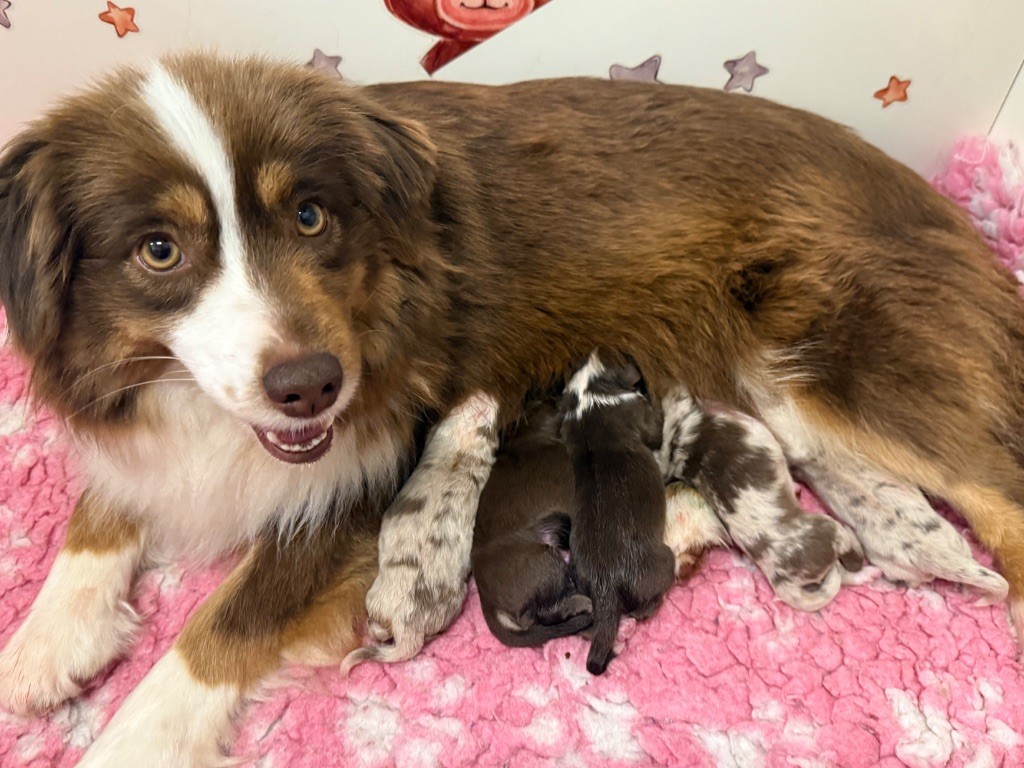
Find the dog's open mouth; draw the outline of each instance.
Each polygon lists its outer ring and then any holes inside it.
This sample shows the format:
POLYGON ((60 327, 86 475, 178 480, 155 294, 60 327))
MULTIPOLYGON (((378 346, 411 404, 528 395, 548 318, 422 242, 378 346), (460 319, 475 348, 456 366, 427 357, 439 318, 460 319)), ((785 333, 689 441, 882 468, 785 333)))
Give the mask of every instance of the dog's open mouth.
POLYGON ((320 425, 314 425, 295 431, 272 431, 252 426, 262 446, 273 456, 282 461, 296 464, 313 462, 325 455, 331 446, 334 430, 333 425, 329 425, 325 428, 320 425))

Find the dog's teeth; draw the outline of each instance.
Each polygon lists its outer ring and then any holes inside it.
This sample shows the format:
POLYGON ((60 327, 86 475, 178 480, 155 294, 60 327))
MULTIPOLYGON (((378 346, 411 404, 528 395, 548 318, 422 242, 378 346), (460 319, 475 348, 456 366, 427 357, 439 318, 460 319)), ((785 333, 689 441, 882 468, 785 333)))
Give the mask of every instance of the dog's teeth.
POLYGON ((326 430, 306 443, 296 444, 284 443, 276 433, 267 431, 267 439, 278 448, 286 452, 298 453, 310 451, 322 443, 328 435, 328 431, 326 430))

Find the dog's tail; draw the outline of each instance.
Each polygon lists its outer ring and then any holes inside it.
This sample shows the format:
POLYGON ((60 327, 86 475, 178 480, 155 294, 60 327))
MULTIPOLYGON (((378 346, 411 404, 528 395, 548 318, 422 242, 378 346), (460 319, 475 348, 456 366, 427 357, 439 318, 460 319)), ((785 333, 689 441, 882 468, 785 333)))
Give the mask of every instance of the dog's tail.
POLYGON ((355 666, 364 662, 371 661, 383 663, 395 663, 408 660, 417 655, 424 645, 424 637, 416 633, 404 633, 394 639, 393 644, 361 647, 349 653, 343 660, 340 668, 343 677, 348 675, 355 666))
POLYGON ((595 593, 593 597, 594 608, 593 619, 594 632, 586 664, 587 671, 594 675, 599 675, 604 672, 614 656, 614 646, 618 633, 621 616, 621 612, 616 597, 612 592, 605 590, 595 593))

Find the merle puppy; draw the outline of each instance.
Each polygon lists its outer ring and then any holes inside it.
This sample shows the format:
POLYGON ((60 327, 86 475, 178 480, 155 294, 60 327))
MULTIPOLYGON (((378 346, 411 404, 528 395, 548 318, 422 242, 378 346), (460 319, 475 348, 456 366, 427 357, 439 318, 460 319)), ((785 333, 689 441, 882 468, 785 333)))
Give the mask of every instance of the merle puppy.
POLYGON ((472 564, 486 621, 492 633, 505 645, 516 647, 536 646, 554 638, 575 634, 591 625, 591 599, 578 591, 563 551, 568 549, 574 493, 573 469, 558 430, 561 420, 557 398, 549 396, 530 402, 521 421, 507 433, 479 502, 473 541, 472 564))
POLYGON ((590 674, 602 674, 613 657, 613 648, 622 614, 644 620, 654 612, 674 580, 675 560, 664 540, 666 514, 665 485, 653 453, 662 443, 662 413, 642 391, 639 372, 631 364, 606 367, 595 352, 568 382, 562 403, 563 417, 562 432, 574 470, 576 512, 570 536, 573 568, 579 585, 593 600, 593 638, 586 665, 590 674))
POLYGON ((828 516, 807 513, 801 509, 782 449, 765 426, 739 411, 711 406, 701 407, 685 387, 677 387, 664 398, 664 440, 658 459, 668 480, 680 480, 691 485, 712 506, 734 543, 752 559, 769 580, 777 596, 795 609, 818 611, 834 598, 844 583, 858 583, 863 564, 863 549, 852 531, 828 516))

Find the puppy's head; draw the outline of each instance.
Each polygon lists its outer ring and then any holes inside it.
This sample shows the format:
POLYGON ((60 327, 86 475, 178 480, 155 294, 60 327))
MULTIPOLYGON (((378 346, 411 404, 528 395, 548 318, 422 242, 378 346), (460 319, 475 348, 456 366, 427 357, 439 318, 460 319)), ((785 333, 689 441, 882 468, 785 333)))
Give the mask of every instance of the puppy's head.
POLYGON ((231 61, 191 55, 145 69, 123 71, 91 91, 70 99, 16 138, 0 159, 0 293, 14 343, 33 365, 36 396, 78 425, 123 421, 137 414, 152 379, 193 381, 200 391, 254 430, 266 449, 283 461, 312 461, 328 449, 334 421, 358 398, 361 375, 394 354, 395 315, 404 301, 403 274, 424 274, 415 243, 424 230, 435 170, 435 150, 420 126, 392 116, 354 90, 312 71, 255 60, 231 61))

